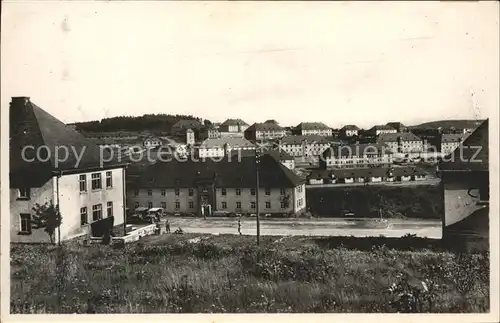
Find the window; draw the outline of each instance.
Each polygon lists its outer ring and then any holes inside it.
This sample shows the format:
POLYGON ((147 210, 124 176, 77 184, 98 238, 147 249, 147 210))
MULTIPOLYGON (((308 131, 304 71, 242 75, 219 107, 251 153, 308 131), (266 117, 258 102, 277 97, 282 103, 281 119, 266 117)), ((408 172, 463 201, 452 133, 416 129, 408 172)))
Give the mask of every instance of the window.
POLYGON ((112 173, 113 172, 110 171, 106 172, 106 188, 112 188, 113 184, 112 186, 112 173))
POLYGON ((166 203, 167 202, 161 202, 161 208, 165 210, 167 206, 166 203))
POLYGON ((161 196, 166 196, 166 190, 165 189, 161 189, 161 196))
POLYGON ((93 221, 96 221, 102 219, 102 205, 100 204, 96 205, 94 205, 92 206, 93 216, 93 221))
POLYGON ((102 189, 101 176, 101 174, 99 173, 95 173, 91 175, 92 181, 92 190, 97 190, 102 189))
POLYGON ((135 202, 134 204, 134 208, 138 208, 140 206, 139 202, 135 202))
POLYGON ((241 209, 241 202, 236 202, 236 207, 237 209, 241 209))
POLYGON ((134 191, 134 196, 138 196, 139 195, 139 191, 140 190, 136 189, 134 191))
POLYGON ((284 209, 286 208, 286 203, 285 202, 281 202, 281 208, 284 209))
POLYGON ((189 208, 192 209, 194 208, 194 202, 193 201, 189 201, 189 208))
POLYGON ((180 209, 180 203, 181 202, 177 201, 175 203, 175 208, 176 210, 180 209))
POLYGON ((18 191, 18 198, 21 199, 29 199, 30 197, 30 188, 19 188, 18 191))
POLYGON ((152 202, 148 202, 148 208, 152 208, 153 207, 153 203, 152 202))
POLYGON ((175 195, 178 196, 180 195, 180 190, 181 189, 177 188, 175 190, 175 195))
POLYGON ((241 189, 237 188, 236 191, 236 195, 239 196, 241 195, 241 189))
POLYGON ((266 201, 265 204, 266 208, 269 209, 271 208, 271 202, 270 201, 266 201))
POLYGON ((88 224, 88 218, 87 207, 82 207, 81 209, 80 207, 81 223, 82 226, 88 224))
POLYGON ((189 196, 193 196, 194 194, 194 190, 191 188, 188 189, 188 194, 189 196))
POLYGON ((20 232, 27 234, 31 234, 31 214, 20 214, 20 223, 21 229, 20 227, 20 232))
POLYGON ((225 196, 226 194, 226 190, 227 189, 223 188, 221 190, 221 195, 225 196))
POLYGON ((256 203, 257 202, 253 201, 251 203, 251 207, 250 205, 251 209, 256 209, 256 203))
POLYGON ((256 194, 256 190, 257 189, 253 188, 251 190, 251 195, 255 196, 256 194))
POLYGON ((107 202, 107 217, 112 217, 113 215, 113 202, 107 202))
POLYGON ((222 210, 223 209, 227 209, 227 202, 222 202, 221 205, 222 210))
POLYGON ((283 187, 281 190, 280 188, 280 195, 285 195, 286 191, 283 187))
POLYGON ((272 193, 271 192, 270 188, 266 188, 265 191, 265 195, 269 195, 268 196, 272 193))
POLYGON ((147 195, 150 196, 152 196, 152 190, 150 189, 147 190, 147 195))
POLYGON ((80 192, 86 192, 87 190, 87 182, 86 180, 87 178, 85 174, 79 176, 79 184, 80 192))

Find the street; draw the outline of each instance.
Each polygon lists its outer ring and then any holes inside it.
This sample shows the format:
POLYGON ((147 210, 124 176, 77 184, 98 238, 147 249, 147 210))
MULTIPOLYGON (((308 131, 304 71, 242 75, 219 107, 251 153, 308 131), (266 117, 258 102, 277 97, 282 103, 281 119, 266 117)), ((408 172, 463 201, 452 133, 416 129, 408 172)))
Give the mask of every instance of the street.
MULTIPOLYGON (((261 235, 272 235, 281 236, 294 235, 327 236, 351 236, 362 237, 373 236, 400 237, 406 234, 414 234, 420 237, 434 238, 437 239, 441 238, 441 220, 399 219, 387 219, 387 222, 381 223, 374 219, 323 218, 307 219, 288 218, 286 219, 277 219, 261 218, 260 222, 261 226, 261 235)), ((233 234, 238 234, 238 218, 217 218, 211 217, 206 219, 200 218, 168 217, 172 233, 179 227, 184 231, 190 233, 233 234)), ((256 235, 256 218, 241 218, 241 232, 245 235, 256 235)), ((163 226, 165 222, 165 217, 162 221, 163 226)))

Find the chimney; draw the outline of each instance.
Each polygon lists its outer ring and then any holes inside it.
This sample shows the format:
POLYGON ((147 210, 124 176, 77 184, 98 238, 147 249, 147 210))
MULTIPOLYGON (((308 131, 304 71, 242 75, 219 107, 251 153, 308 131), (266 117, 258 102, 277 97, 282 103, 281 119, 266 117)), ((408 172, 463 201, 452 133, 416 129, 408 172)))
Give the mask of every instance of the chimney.
POLYGON ((12 97, 12 99, 11 104, 15 104, 14 105, 18 104, 22 104, 23 106, 30 102, 30 97, 12 97))

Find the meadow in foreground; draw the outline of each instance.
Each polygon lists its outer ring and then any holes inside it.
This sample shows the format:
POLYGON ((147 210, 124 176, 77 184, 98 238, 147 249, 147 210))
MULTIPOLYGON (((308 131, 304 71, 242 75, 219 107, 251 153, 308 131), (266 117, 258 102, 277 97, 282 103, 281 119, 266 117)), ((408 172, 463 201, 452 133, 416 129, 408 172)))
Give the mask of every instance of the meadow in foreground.
POLYGON ((216 236, 186 234, 144 237, 140 242, 118 249, 102 245, 83 246, 75 243, 66 244, 61 247, 38 245, 11 245, 11 313, 151 313, 284 312, 487 312, 489 308, 489 254, 465 254, 425 247, 397 249, 378 244, 362 248, 329 243, 327 238, 297 237, 261 237, 261 247, 255 247, 255 237, 226 235, 216 236))

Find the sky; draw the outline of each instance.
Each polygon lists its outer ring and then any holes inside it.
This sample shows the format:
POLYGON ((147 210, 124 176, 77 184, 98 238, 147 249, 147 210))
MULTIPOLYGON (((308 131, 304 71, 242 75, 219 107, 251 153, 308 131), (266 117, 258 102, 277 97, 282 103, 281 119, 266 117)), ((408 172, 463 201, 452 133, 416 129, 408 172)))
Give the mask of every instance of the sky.
POLYGON ((8 107, 11 96, 27 96, 40 107, 67 123, 94 120, 108 117, 151 113, 188 114, 218 122, 231 118, 241 118, 249 124, 275 118, 281 125, 295 125, 303 121, 319 121, 334 127, 353 124, 364 127, 395 121, 410 125, 432 120, 488 118, 499 110, 499 45, 498 2, 364 2, 195 2, 27 1, 3 1, 1 39, 1 106, 8 107))

